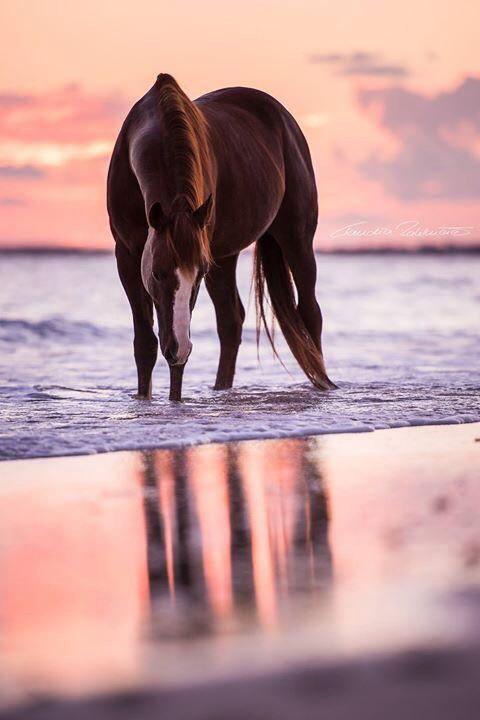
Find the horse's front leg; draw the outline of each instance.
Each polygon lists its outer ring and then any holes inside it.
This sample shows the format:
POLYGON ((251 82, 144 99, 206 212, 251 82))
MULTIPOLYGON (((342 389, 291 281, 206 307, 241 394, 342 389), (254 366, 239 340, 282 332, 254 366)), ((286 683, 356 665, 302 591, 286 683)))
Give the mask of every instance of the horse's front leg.
POLYGON ((150 399, 152 391, 152 373, 156 362, 158 349, 158 341, 153 330, 153 302, 143 286, 140 269, 140 256, 132 255, 119 239, 117 242, 115 251, 119 276, 131 306, 134 330, 134 354, 138 378, 138 399, 150 399))
POLYGON ((217 261, 210 269, 205 278, 207 290, 213 302, 216 314, 217 330, 220 342, 220 358, 214 390, 227 389, 232 387, 238 351, 241 341, 242 329, 245 313, 238 291, 236 283, 236 269, 238 254, 217 261))
POLYGON ((169 400, 174 401, 181 401, 183 376, 185 365, 174 365, 170 367, 170 387, 169 400))

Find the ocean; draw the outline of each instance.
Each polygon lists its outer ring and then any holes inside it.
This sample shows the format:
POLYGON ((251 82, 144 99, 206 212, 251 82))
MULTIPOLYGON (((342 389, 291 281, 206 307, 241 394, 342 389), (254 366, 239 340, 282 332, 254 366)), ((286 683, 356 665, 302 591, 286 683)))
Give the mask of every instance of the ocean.
POLYGON ((96 453, 123 449, 175 447, 209 442, 331 433, 372 431, 381 428, 480 421, 479 255, 459 254, 364 254, 318 255, 317 296, 324 315, 323 343, 328 373, 340 388, 323 394, 314 389, 303 376, 277 332, 283 368, 264 341, 257 359, 253 298, 249 303, 252 257, 248 252, 240 258, 238 276, 240 292, 248 311, 233 390, 213 392, 219 350, 213 307, 203 286, 192 319, 193 351, 185 371, 183 404, 168 402, 168 367, 160 356, 154 374, 154 396, 152 402, 134 400, 136 373, 133 357, 130 309, 117 276, 113 255, 20 253, 0 255, 0 459, 96 453))

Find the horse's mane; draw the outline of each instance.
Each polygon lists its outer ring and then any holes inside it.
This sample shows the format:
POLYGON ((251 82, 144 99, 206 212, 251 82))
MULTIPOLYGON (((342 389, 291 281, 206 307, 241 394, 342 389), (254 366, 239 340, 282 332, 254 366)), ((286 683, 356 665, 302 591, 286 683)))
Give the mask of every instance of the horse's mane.
POLYGON ((168 138, 167 151, 170 160, 169 165, 175 177, 175 189, 178 197, 174 202, 181 210, 182 199, 186 205, 185 209, 194 211, 203 201, 203 183, 202 164, 206 150, 206 125, 203 116, 182 90, 173 77, 167 74, 162 74, 157 77, 156 86, 158 93, 158 106, 168 138))
POLYGON ((210 249, 205 232, 196 233, 194 247, 190 241, 188 247, 178 246, 183 237, 190 234, 181 231, 186 219, 186 214, 191 213, 202 205, 205 199, 204 176, 203 169, 208 166, 208 151, 207 128, 204 117, 196 106, 186 95, 172 76, 167 74, 159 74, 155 86, 158 93, 158 107, 167 137, 166 149, 169 168, 173 174, 175 194, 170 210, 176 237, 175 254, 183 266, 191 267, 210 260, 210 249))

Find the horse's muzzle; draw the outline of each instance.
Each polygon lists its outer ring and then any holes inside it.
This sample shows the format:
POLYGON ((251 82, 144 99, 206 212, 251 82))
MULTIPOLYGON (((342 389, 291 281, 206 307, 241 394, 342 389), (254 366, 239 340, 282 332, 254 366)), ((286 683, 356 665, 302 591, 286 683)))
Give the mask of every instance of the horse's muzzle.
POLYGON ((190 341, 188 344, 187 352, 180 356, 178 348, 176 341, 166 347, 164 352, 164 356, 168 364, 171 366, 185 365, 188 359, 192 349, 192 344, 190 341))

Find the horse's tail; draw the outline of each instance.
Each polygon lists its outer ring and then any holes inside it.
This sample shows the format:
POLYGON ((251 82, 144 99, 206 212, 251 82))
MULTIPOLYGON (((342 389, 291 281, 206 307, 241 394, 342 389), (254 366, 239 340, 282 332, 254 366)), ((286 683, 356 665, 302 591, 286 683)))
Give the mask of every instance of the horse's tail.
POLYGON ((275 355, 279 358, 274 342, 273 331, 268 326, 265 308, 266 293, 265 286, 267 287, 274 318, 278 320, 281 329, 291 351, 300 366, 314 386, 323 390, 336 387, 327 376, 321 351, 316 346, 301 317, 296 304, 293 281, 281 249, 275 239, 270 235, 264 235, 256 243, 254 263, 254 277, 257 323, 257 346, 262 323, 275 355))

